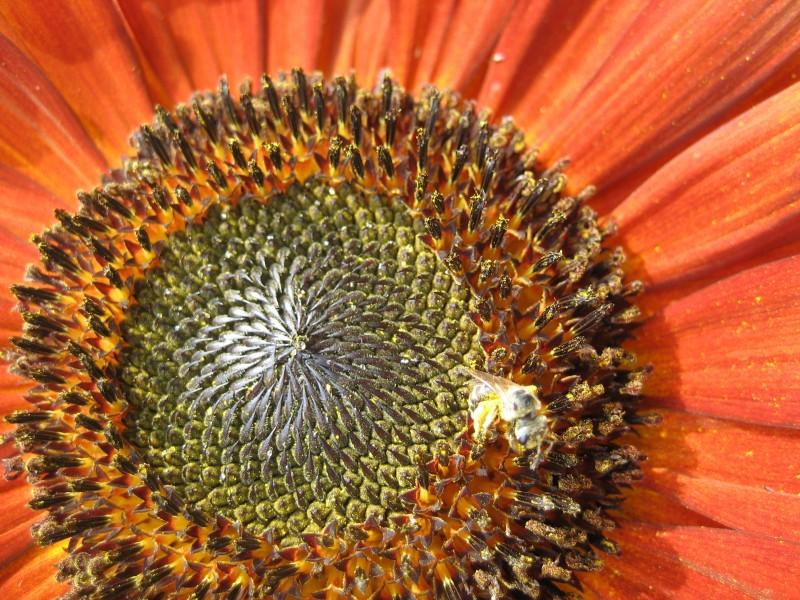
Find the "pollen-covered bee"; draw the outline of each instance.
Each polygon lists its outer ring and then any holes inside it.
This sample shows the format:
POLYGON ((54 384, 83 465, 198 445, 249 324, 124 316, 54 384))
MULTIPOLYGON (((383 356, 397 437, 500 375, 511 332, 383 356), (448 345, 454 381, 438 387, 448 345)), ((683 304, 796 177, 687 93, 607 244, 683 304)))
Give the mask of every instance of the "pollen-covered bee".
POLYGON ((488 442, 496 435, 496 430, 492 427, 495 421, 499 419, 509 424, 505 435, 512 449, 518 452, 535 451, 538 460, 549 429, 549 422, 546 416, 541 413, 542 406, 538 396, 538 389, 535 385, 522 386, 510 380, 472 369, 468 370, 474 381, 469 400, 470 416, 473 422, 474 436, 480 446, 488 442))

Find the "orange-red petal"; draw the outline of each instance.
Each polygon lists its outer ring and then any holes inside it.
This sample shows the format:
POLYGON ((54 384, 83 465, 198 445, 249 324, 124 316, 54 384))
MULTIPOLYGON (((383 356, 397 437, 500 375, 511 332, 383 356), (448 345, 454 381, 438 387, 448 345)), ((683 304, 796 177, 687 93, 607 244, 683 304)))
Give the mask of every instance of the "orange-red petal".
MULTIPOLYGON (((739 423, 731 420, 702 417, 668 409, 659 409, 663 422, 657 427, 640 429, 635 443, 649 458, 644 464, 645 469, 657 469, 660 475, 645 478, 645 481, 657 481, 660 486, 668 486, 670 477, 677 474, 698 478, 715 480, 795 495, 800 494, 800 430, 739 423)), ((673 491, 679 493, 677 486, 673 491)))
POLYGON ((612 535, 622 546, 622 556, 606 558, 606 570, 580 578, 594 591, 602 590, 601 595, 606 598, 747 598, 796 598, 796 581, 800 573, 800 545, 771 538, 723 529, 704 527, 675 527, 659 528, 625 521, 612 535))
MULTIPOLYGON (((575 161, 571 179, 576 189, 592 182, 603 190, 670 156, 731 116, 747 108, 758 97, 761 85, 775 85, 774 74, 793 71, 785 66, 800 60, 796 35, 800 22, 800 9, 791 1, 742 0, 726 3, 695 0, 677 3, 650 3, 641 10, 624 2, 614 6, 622 12, 607 41, 600 41, 601 49, 610 52, 594 73, 590 70, 574 76, 572 67, 592 58, 590 53, 571 52, 549 66, 571 88, 566 97, 558 96, 559 105, 551 109, 534 95, 525 96, 519 117, 531 126, 532 139, 543 142, 543 158, 553 159, 568 155, 575 161)), ((606 36, 600 24, 590 35, 606 36)), ((562 82, 553 79, 552 85, 557 86, 562 82)))
POLYGON ((660 405, 723 418, 795 428, 800 427, 800 341, 796 335, 800 322, 800 255, 752 268, 713 284, 672 303, 638 330, 632 346, 644 361, 652 362, 656 367, 647 384, 646 391, 660 405))
MULTIPOLYGON (((186 2, 182 0, 158 0, 149 10, 149 14, 143 15, 142 7, 130 7, 127 2, 121 5, 125 14, 138 13, 139 18, 145 17, 153 27, 164 27, 158 20, 163 18, 177 53, 171 57, 168 49, 150 52, 148 58, 158 73, 165 64, 165 69, 172 70, 169 61, 177 61, 186 71, 193 90, 215 88, 221 75, 226 74, 233 90, 246 77, 257 78, 264 69, 264 9, 261 2, 246 0, 234 0, 223 2, 186 2)), ((144 32, 139 27, 135 32, 142 42, 146 45, 149 26, 144 24, 144 32)), ((172 101, 185 101, 188 97, 172 92, 172 101)))
POLYGON ((186 101, 194 90, 190 74, 171 31, 161 6, 155 2, 144 2, 137 0, 115 0, 128 31, 152 98, 164 105, 171 106, 177 102, 186 101))
POLYGON ((48 3, 45 10, 39 3, 17 2, 0 4, 0 32, 32 59, 67 102, 86 131, 110 163, 116 164, 133 128, 152 116, 152 103, 122 18, 112 3, 98 0, 76 3, 48 3))
MULTIPOLYGON (((329 35, 334 32, 338 33, 341 20, 338 10, 331 10, 329 15, 325 9, 327 4, 319 0, 275 0, 266 3, 266 14, 267 32, 265 41, 267 69, 273 74, 279 71, 287 71, 296 66, 310 71, 316 68, 327 70, 332 62, 338 37, 329 35), (322 47, 326 49, 325 57, 321 55, 322 47)), ((330 2, 331 7, 341 8, 341 3, 330 2)))
MULTIPOLYGON (((24 206, 34 190, 38 198, 43 190, 64 200, 71 198, 77 188, 90 185, 106 167, 103 157, 70 108, 42 70, 9 41, 6 37, 0 35, 0 56, 4 69, 4 75, 0 79, 0 180, 5 203, 18 203, 23 210, 28 210, 24 206)), ((14 212, 3 211, 5 220, 14 219, 14 212)))
POLYGON ((61 544, 52 547, 42 548, 32 546, 14 560, 7 562, 0 562, 0 597, 25 598, 25 600, 52 600, 59 597, 68 590, 68 585, 64 583, 58 583, 55 578, 57 563, 66 556, 61 544))
POLYGON ((798 238, 800 234, 800 171, 796 168, 800 158, 800 82, 751 109, 712 133, 677 156, 652 176, 614 210, 613 217, 619 224, 625 244, 637 266, 637 275, 645 277, 655 287, 691 280, 766 252, 771 248, 798 238))

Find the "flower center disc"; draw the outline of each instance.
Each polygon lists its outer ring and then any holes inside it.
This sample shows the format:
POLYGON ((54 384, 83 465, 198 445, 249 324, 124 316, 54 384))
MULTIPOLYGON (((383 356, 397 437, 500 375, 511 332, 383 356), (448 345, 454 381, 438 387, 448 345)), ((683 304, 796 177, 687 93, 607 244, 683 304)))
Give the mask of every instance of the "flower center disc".
POLYGON ((397 496, 415 485, 419 465, 455 453, 456 434, 466 426, 467 387, 463 368, 484 362, 475 325, 468 316, 468 289, 456 282, 419 235, 424 231, 403 206, 341 186, 332 188, 313 181, 268 200, 246 197, 233 207, 212 209, 204 222, 173 236, 163 250, 160 267, 143 280, 124 328, 128 348, 121 366, 132 406, 126 421, 126 436, 137 445, 165 483, 175 486, 184 498, 211 513, 221 513, 258 533, 268 529, 286 544, 300 543, 297 534, 321 529, 326 523, 356 524, 371 516, 384 523, 391 512, 403 509, 397 496))

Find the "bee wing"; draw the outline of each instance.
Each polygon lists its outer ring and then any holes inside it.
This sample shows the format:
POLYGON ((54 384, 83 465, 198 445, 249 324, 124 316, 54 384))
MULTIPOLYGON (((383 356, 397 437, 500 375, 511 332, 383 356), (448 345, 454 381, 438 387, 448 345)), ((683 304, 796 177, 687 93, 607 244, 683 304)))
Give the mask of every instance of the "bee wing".
POLYGON ((493 391, 499 395, 501 395, 506 392, 509 388, 516 385, 514 382, 506 378, 498 377, 488 373, 470 368, 465 368, 472 378, 490 387, 493 391))

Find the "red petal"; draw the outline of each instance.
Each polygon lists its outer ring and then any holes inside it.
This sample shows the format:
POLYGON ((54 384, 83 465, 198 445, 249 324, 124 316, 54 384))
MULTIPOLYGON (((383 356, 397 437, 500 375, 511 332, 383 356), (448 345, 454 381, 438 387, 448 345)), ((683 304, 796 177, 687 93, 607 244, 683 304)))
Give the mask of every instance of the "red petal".
POLYGON ((64 550, 59 546, 52 546, 45 548, 31 547, 16 560, 9 562, 0 562, 0 597, 25 598, 25 600, 52 600, 64 594, 68 589, 67 584, 59 583, 55 580, 56 566, 59 561, 66 557, 64 550))
POLYGON ((800 171, 796 168, 800 143, 800 82, 759 105, 717 130, 676 157, 656 173, 614 210, 613 216, 620 225, 625 245, 642 265, 643 275, 657 286, 703 276, 734 263, 761 254, 770 248, 797 238, 800 234, 800 202, 796 191, 800 188, 800 171))
MULTIPOLYGON (((672 495, 659 492, 641 485, 637 485, 625 492, 625 499, 619 512, 628 520, 660 526, 718 526, 717 522, 688 508, 672 495)), ((646 478, 646 482, 658 475, 648 474, 646 478)))
POLYGON ((152 103, 122 18, 111 3, 101 0, 76 3, 50 3, 45 11, 38 3, 16 2, 0 5, 0 32, 33 59, 74 111, 85 129, 110 163, 117 163, 133 128, 152 116, 152 103))
POLYGON ((800 542, 800 496, 778 492, 770 488, 758 488, 748 485, 735 484, 665 472, 656 472, 648 476, 647 484, 665 493, 674 489, 677 499, 686 507, 731 528, 788 540, 794 542, 800 542))
MULTIPOLYGON (((6 38, 0 35, 0 59, 4 66, 4 76, 0 78, 0 180, 4 203, 24 208, 31 192, 37 197, 47 196, 47 192, 64 200, 70 199, 77 188, 91 185, 106 166, 105 161, 67 104, 41 70, 25 56, 6 38)), ((4 212, 7 217, 13 216, 4 212)))
POLYGON ((424 30, 421 21, 427 22, 428 16, 428 7, 418 0, 389 0, 389 7, 391 18, 391 26, 392 34, 390 50, 385 53, 385 62, 392 74, 402 85, 410 87, 415 66, 418 60, 417 51, 422 42, 424 30))
POLYGON ((294 67, 301 67, 310 71, 318 68, 329 69, 326 59, 332 64, 334 52, 329 50, 324 57, 320 52, 321 48, 337 48, 338 36, 328 39, 328 33, 338 32, 337 13, 344 12, 333 10, 329 20, 325 11, 325 2, 318 0, 272 0, 266 3, 267 16, 266 55, 267 68, 271 74, 281 71, 287 71, 294 67))
MULTIPOLYGON (((0 416, 3 416, 15 410, 21 409, 30 406, 23 396, 31 387, 31 381, 8 372, 6 365, 0 365, 0 416)), ((4 421, 0 420, 0 429, 7 425, 4 421)), ((13 448, 11 445, 6 448, 13 448)), ((13 428, 9 425, 8 429, 13 428)))
MULTIPOLYGON (((522 119, 524 128, 535 128, 539 109, 560 107, 563 102, 562 98, 575 93, 573 85, 584 81, 586 74, 596 72, 637 12, 634 5, 628 10, 620 10, 609 3, 589 3, 582 0, 556 0, 558 1, 518 3, 495 48, 478 99, 481 106, 488 106, 500 114, 510 114, 522 119), (527 104, 528 95, 537 102, 536 108, 527 104), (565 60, 570 62, 568 72, 562 68, 565 60)), ((529 129, 535 145, 537 129, 529 129)))
MULTIPOLYGON (((31 234, 44 228, 53 221, 53 211, 57 208, 71 208, 71 203, 49 192, 21 173, 11 170, 0 163, 0 212, 3 216, 3 227, 12 235, 32 246, 28 241, 31 234)), ((6 244, 0 241, 5 255, 6 249, 6 244)))
POLYGON ((421 2, 421 10, 417 22, 417 32, 413 56, 417 60, 410 86, 417 90, 424 84, 432 82, 438 57, 447 37, 448 29, 457 6, 455 0, 442 0, 438 2, 421 2))
MULTIPOLYGON (((659 427, 643 428, 637 432, 640 437, 635 443, 649 457, 643 466, 649 470, 668 471, 672 474, 684 474, 695 478, 714 479, 724 482, 791 494, 800 494, 800 431, 780 428, 744 424, 731 421, 694 416, 685 413, 662 409, 658 411, 663 418, 659 427)), ((653 476, 660 488, 670 485, 670 477, 653 476)), ((672 492, 680 494, 681 487, 676 485, 672 492)))
POLYGON ((126 25, 153 99, 167 106, 171 106, 178 102, 187 100, 194 89, 191 80, 190 74, 181 56, 180 51, 161 7, 155 2, 145 2, 138 0, 117 0, 117 5, 126 25))
POLYGON ((335 54, 331 69, 331 74, 344 75, 354 71, 361 85, 372 86, 375 82, 378 64, 382 63, 387 39, 385 31, 389 23, 388 5, 366 0, 356 0, 348 3, 337 39, 335 54))
MULTIPOLYGON (((487 67, 495 46, 512 16, 513 2, 506 0, 465 0, 455 4, 455 9, 447 22, 446 40, 436 58, 435 67, 432 72, 427 72, 422 68, 416 80, 417 85, 428 83, 423 77, 428 74, 431 81, 444 88, 451 88, 473 96, 480 88, 480 81, 487 67)), ((429 49, 423 47, 423 53, 429 49)))
POLYGON ((718 282, 671 304, 637 331, 637 339, 632 345, 643 361, 652 362, 656 367, 646 387, 647 394, 656 398, 659 404, 701 414, 758 423, 800 428, 800 341, 796 334, 800 321, 800 296, 796 293, 800 282, 800 257, 796 256, 754 268, 718 282))
POLYGON ((0 505, 3 509, 0 513, 0 564, 6 564, 23 553, 33 545, 33 540, 30 534, 30 527, 38 520, 42 518, 42 513, 31 510, 27 505, 31 498, 31 489, 25 480, 24 475, 12 481, 7 481, 0 477, 0 505))
POLYGON ((796 598, 796 582, 800 572, 800 545, 729 530, 700 527, 678 527, 661 529, 626 522, 611 535, 622 544, 622 556, 606 558, 607 569, 584 579, 592 588, 603 587, 615 594, 606 597, 620 597, 717 598, 734 598, 746 596, 760 598, 796 598))
MULTIPOLYGON (((758 97, 761 86, 774 85, 774 74, 785 71, 787 62, 797 65, 796 36, 800 21, 797 3, 756 0, 743 0, 722 4, 693 0, 679 3, 651 3, 639 12, 635 6, 620 3, 621 17, 611 19, 614 26, 607 41, 614 45, 618 33, 625 33, 596 72, 580 71, 576 77, 570 68, 592 54, 565 48, 560 61, 549 66, 552 86, 565 81, 571 90, 552 108, 533 95, 525 96, 520 106, 529 108, 518 116, 522 121, 536 123, 535 138, 544 142, 543 157, 547 160, 569 155, 574 161, 573 184, 578 188, 592 182, 604 189, 654 162, 661 162, 734 114, 746 109, 758 97), (627 27, 631 14, 636 18, 627 27)), ((604 30, 589 20, 586 27, 597 26, 590 35, 606 34, 604 30)), ((601 48, 606 52, 610 46, 601 41, 601 48)))
MULTIPOLYGON (((167 72, 176 70, 169 63, 176 60, 186 70, 192 88, 196 90, 215 88, 221 75, 226 74, 233 90, 245 77, 256 78, 264 71, 264 11, 261 3, 248 0, 235 0, 223 2, 186 2, 182 0, 160 0, 146 12, 140 7, 130 7, 127 2, 122 9, 126 15, 136 14, 138 19, 147 18, 145 26, 133 30, 142 47, 147 46, 151 35, 157 35, 160 39, 163 33, 152 33, 162 26, 157 22, 163 17, 178 54, 172 55, 168 48, 146 52, 149 61, 158 74, 164 65, 167 72)), ((175 90, 170 89, 173 100, 186 100, 187 96, 178 96, 175 90)))

